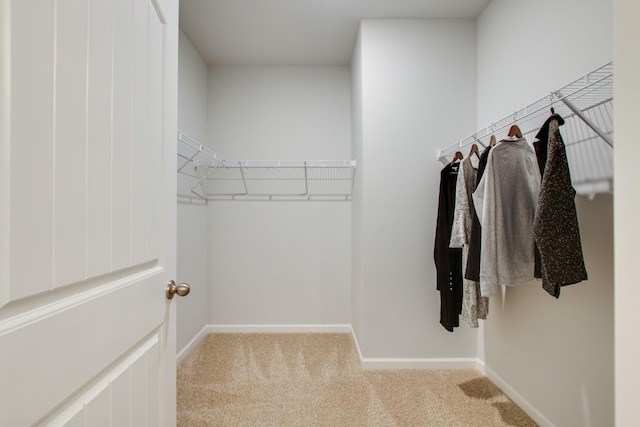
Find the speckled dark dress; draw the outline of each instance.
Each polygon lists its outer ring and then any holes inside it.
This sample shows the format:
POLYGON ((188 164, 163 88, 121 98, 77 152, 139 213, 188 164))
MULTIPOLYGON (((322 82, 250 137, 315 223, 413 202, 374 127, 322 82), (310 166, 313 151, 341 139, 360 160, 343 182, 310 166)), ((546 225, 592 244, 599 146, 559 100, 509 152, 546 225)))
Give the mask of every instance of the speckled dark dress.
POLYGON ((558 127, 565 122, 557 113, 549 118, 536 136, 538 140, 534 144, 542 177, 538 205, 533 224, 535 239, 540 252, 542 268, 542 286, 550 295, 559 298, 561 286, 574 284, 588 279, 582 251, 580 233, 575 203, 575 191, 572 185, 564 144, 558 127))

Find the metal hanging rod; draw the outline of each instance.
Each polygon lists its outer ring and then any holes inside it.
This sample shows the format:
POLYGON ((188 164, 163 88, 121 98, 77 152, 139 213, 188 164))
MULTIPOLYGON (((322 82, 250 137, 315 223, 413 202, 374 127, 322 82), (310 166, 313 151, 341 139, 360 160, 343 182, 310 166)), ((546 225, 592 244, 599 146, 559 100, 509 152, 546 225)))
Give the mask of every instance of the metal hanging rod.
POLYGON ((538 130, 549 116, 551 107, 566 120, 562 132, 574 187, 578 193, 593 195, 597 193, 613 191, 613 63, 611 62, 522 108, 507 116, 444 148, 437 150, 436 157, 444 164, 450 163, 447 157, 467 146, 474 143, 485 145, 482 141, 496 133, 502 133, 512 125, 517 124, 528 141, 532 142, 538 130))
POLYGON ((613 63, 611 62, 536 101, 452 144, 436 151, 437 159, 447 163, 446 156, 447 156, 473 143, 483 144, 480 139, 502 131, 514 124, 525 125, 521 132, 526 135, 539 127, 549 114, 549 109, 552 107, 566 119, 577 115, 586 124, 609 145, 613 147, 612 129, 608 130, 605 125, 589 118, 584 112, 613 100, 613 63))

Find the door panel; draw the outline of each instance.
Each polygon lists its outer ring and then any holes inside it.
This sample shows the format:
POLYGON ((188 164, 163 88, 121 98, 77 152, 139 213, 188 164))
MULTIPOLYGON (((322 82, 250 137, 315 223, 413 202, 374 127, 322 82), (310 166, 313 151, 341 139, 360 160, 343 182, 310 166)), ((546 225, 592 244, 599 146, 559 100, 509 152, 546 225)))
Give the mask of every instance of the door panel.
POLYGON ((0 425, 103 425, 106 416, 118 425, 173 425, 175 421, 175 303, 165 298, 165 283, 175 276, 175 174, 171 163, 175 156, 177 73, 177 0, 0 0, 0 100, 0 124, 7 124, 0 134, 0 153, 8 158, 0 172, 0 219, 6 218, 7 226, 0 227, 0 254, 8 254, 0 270, 0 425))
POLYGON ((111 160, 112 124, 112 52, 114 5, 112 0, 91 0, 89 4, 88 66, 87 131, 87 164, 93 173, 87 174, 87 246, 86 250, 87 264, 87 278, 92 278, 111 270, 111 230, 112 164, 111 160))
MULTIPOLYGON (((11 221, 12 247, 10 300, 16 300, 157 259, 158 237, 151 227, 157 227, 159 214, 159 180, 162 167, 158 145, 162 140, 162 80, 164 24, 149 1, 118 0, 113 27, 103 22, 111 16, 104 0, 75 0, 57 2, 52 37, 11 37, 19 48, 12 56, 12 81, 11 162, 11 221), (55 55, 48 53, 50 63, 36 71, 30 70, 40 51, 54 49, 55 55), (21 46, 35 54, 20 61, 21 46), (112 53, 108 51, 112 34, 115 44, 112 53), (113 86, 109 61, 113 53, 113 86), (38 109, 37 104, 49 104, 48 108, 38 109), (33 259, 38 259, 39 268, 33 268, 33 259), (86 18, 89 9, 89 22, 97 24, 89 27, 86 18), (24 83, 17 77, 28 74, 24 83), (50 83, 38 86, 34 81, 50 83)), ((23 26, 32 13, 12 6, 12 32, 23 26)), ((38 8, 49 1, 32 1, 13 4, 38 3, 38 8)))
POLYGON ((70 421, 65 424, 65 427, 84 427, 85 425, 85 421, 86 417, 84 413, 82 412, 78 412, 70 421))
POLYGON ((115 0, 113 59, 113 104, 112 174, 112 202, 113 206, 112 215, 112 269, 117 270, 131 265, 131 169, 132 165, 131 148, 132 115, 131 90, 133 78, 131 71, 133 66, 132 33, 132 16, 133 4, 132 0, 115 0))
POLYGON ((147 242, 148 232, 146 219, 149 213, 148 194, 148 174, 150 170, 149 159, 149 131, 148 120, 150 104, 148 98, 148 57, 147 53, 148 39, 149 2, 134 1, 133 10, 133 93, 132 102, 133 110, 132 137, 132 262, 136 264, 147 260, 147 242))
MULTIPOLYGON (((155 11, 152 7, 149 14, 148 61, 148 80, 149 90, 148 94, 149 106, 149 120, 148 125, 151 148, 163 139, 163 121, 162 100, 164 75, 163 70, 163 58, 162 54, 164 47, 163 42, 165 29, 155 11)), ((147 237, 147 253, 149 259, 158 259, 160 252, 160 246, 159 233, 154 232, 159 226, 161 207, 160 203, 161 197, 159 185, 149 185, 147 190, 149 203, 147 215, 144 219, 149 231, 147 237)), ((146 181, 151 183, 159 182, 163 179, 161 167, 151 167, 147 172, 146 181)), ((162 164, 161 151, 151 149, 148 154, 151 164, 162 164)))
POLYGON ((54 131, 52 142, 54 149, 53 178, 52 182, 54 237, 53 235, 54 288, 83 280, 85 276, 86 253, 85 249, 86 163, 86 142, 87 58, 87 0, 65 0, 55 2, 55 25, 54 45, 55 53, 53 75, 55 83, 54 90, 54 131))
POLYGON ((166 303, 158 282, 163 272, 159 266, 147 270, 104 286, 30 312, 4 323, 4 332, 0 339, 1 348, 16 350, 0 352, 0 383, 12 385, 3 395, 0 405, 3 414, 9 414, 7 425, 30 425, 75 393, 90 381, 101 377, 101 373, 115 361, 129 352, 136 351, 141 333, 158 335, 163 325, 166 303), (41 394, 37 399, 32 398, 35 389, 41 394))
POLYGON ((114 426, 128 426, 130 423, 131 406, 130 391, 130 385, 129 374, 125 375, 120 375, 110 382, 110 391, 112 398, 111 408, 112 424, 114 426))
POLYGON ((93 383, 81 391, 69 405, 62 407, 56 412, 40 423, 49 425, 62 426, 77 425, 91 427, 104 425, 111 426, 158 426, 157 418, 150 418, 149 413, 157 413, 158 406, 153 387, 148 378, 157 377, 158 355, 159 337, 155 335, 141 345, 139 349, 121 360, 108 375, 93 383))
MULTIPOLYGON (((76 416, 78 416, 80 422, 82 415, 86 420, 86 425, 94 427, 111 427, 110 417, 111 413, 110 402, 110 389, 106 387, 93 399, 86 404, 86 409, 83 411, 79 411, 76 416)), ((84 426, 84 424, 79 424, 74 420, 72 418, 74 424, 84 426)), ((66 423, 67 427, 70 423, 66 423)))
MULTIPOLYGON (((53 147, 51 143, 53 132, 53 83, 52 72, 54 64, 53 41, 54 37, 53 2, 49 1, 12 1, 8 12, 5 4, 3 28, 10 28, 12 50, 4 53, 5 67, 10 67, 11 86, 2 90, 10 92, 10 111, 5 112, 11 144, 3 153, 10 153, 10 170, 4 169, 2 179, 10 182, 9 203, 9 220, 12 239, 2 240, 9 242, 10 262, 8 280, 0 280, 0 287, 4 288, 2 305, 9 301, 44 292, 51 288, 53 263, 51 226, 53 218, 51 184, 53 173, 53 147), (38 259, 38 268, 33 267, 33 259, 38 259), (34 37, 33 28, 38 28, 38 37, 34 37), (39 13, 33 13, 35 6, 39 13), (23 244, 30 239, 29 245, 23 244)), ((1 97, 6 100, 4 92, 1 97)), ((8 145, 10 141, 2 141, 8 145)))

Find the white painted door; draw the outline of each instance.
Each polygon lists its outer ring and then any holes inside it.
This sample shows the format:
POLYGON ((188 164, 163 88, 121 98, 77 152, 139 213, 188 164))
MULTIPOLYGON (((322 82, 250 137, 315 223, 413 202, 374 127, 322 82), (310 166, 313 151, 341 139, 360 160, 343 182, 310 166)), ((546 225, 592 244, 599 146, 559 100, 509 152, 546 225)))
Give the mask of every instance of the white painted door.
POLYGON ((177 96, 178 0, 0 0, 0 425, 14 427, 36 425, 97 426, 167 426, 175 424, 175 306, 179 301, 165 298, 165 283, 175 276, 175 177, 174 172, 177 96))

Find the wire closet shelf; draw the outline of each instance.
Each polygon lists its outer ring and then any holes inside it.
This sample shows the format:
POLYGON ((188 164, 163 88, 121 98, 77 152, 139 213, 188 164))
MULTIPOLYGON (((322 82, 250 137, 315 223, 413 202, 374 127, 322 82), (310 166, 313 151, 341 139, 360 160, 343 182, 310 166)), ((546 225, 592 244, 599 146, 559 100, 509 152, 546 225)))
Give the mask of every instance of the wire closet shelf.
POLYGON ((249 161, 227 160, 182 132, 178 132, 177 139, 178 198, 183 201, 204 203, 211 200, 350 200, 352 191, 356 165, 355 160, 249 161))
POLYGON ((534 142, 536 133, 549 116, 551 108, 565 119, 565 125, 560 128, 565 143, 568 161, 574 187, 578 193, 589 194, 613 191, 613 63, 611 62, 528 105, 447 147, 437 150, 436 155, 441 162, 448 163, 447 157, 467 146, 476 143, 483 147, 487 145, 492 134, 500 141, 512 124, 518 125, 527 141, 534 142))

